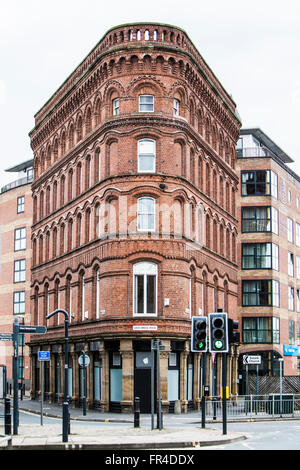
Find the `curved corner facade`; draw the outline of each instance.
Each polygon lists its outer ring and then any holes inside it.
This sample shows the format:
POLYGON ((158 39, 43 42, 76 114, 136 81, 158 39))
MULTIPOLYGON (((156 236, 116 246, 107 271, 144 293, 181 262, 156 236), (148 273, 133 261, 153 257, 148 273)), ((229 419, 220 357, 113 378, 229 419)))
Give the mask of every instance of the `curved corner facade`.
MULTIPOLYGON (((163 409, 168 412, 179 399, 183 411, 200 406, 200 354, 190 353, 191 316, 223 309, 235 320, 237 313, 236 204, 235 200, 238 182, 235 165, 240 123, 236 116, 234 103, 183 31, 167 25, 135 24, 112 28, 35 116, 35 127, 30 133, 34 159, 32 250, 33 256, 31 299, 34 324, 46 324, 46 315, 60 306, 70 313, 69 395, 76 406, 81 400, 81 374, 78 358, 83 348, 92 360, 88 369, 88 405, 105 410, 133 411, 134 396, 141 396, 141 411, 149 412, 150 394, 151 339, 160 337, 166 349, 161 352, 161 386, 163 409)), ((62 399, 64 326, 62 317, 54 316, 47 323, 47 335, 31 337, 32 398, 40 394, 40 378, 37 354, 40 349, 51 351, 51 359, 45 370, 46 399, 58 402, 62 399)), ((228 357, 231 393, 236 395, 237 346, 232 346, 228 357)), ((211 377, 212 361, 208 353, 208 377, 211 377)), ((220 371, 218 359, 215 366, 220 371)))

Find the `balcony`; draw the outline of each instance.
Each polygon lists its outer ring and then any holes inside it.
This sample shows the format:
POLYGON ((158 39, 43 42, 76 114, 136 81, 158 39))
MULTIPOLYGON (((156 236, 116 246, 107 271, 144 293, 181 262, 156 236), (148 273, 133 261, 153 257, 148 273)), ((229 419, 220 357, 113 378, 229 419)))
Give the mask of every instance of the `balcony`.
POLYGON ((23 178, 20 178, 8 184, 1 188, 1 194, 17 187, 31 183, 33 180, 33 174, 29 175, 28 175, 23 178))
POLYGON ((264 147, 254 147, 252 148, 246 148, 238 149, 236 150, 238 159, 239 158, 246 158, 265 157, 273 157, 274 155, 270 150, 264 147))

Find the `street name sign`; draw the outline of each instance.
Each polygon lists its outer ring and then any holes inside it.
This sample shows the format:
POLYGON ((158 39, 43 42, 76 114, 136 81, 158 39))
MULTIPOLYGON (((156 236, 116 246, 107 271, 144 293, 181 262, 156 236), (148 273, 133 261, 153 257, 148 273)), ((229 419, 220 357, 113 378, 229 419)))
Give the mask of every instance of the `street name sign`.
POLYGON ((0 340, 5 341, 13 341, 13 334, 7 333, 0 333, 0 340))
POLYGON ((38 360, 41 361, 49 361, 50 359, 50 352, 48 351, 39 351, 38 354, 38 360))
POLYGON ((254 364, 261 364, 261 356, 257 355, 258 356, 248 355, 243 355, 243 364, 249 365, 249 364, 253 365, 254 364))
POLYGON ((47 330, 45 326, 41 326, 27 325, 20 324, 19 327, 19 333, 28 334, 45 334, 47 330))

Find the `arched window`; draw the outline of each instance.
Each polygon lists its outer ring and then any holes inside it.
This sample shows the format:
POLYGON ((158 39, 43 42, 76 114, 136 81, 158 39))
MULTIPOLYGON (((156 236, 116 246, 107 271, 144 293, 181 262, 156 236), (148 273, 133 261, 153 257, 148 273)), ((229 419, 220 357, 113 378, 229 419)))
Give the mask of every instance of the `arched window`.
POLYGON ((95 292, 96 296, 95 303, 96 315, 96 319, 99 319, 100 317, 100 270, 98 267, 95 271, 95 275, 96 287, 95 292))
POLYGON ((150 139, 143 139, 138 142, 138 172, 155 172, 156 170, 156 142, 150 139))
POLYGON ((153 263, 147 262, 141 262, 134 265, 133 269, 134 281, 133 283, 134 287, 133 297, 134 307, 134 315, 157 315, 157 265, 153 263))
POLYGON ((137 222, 138 231, 155 231, 155 200, 152 198, 145 197, 138 199, 138 224, 137 222))

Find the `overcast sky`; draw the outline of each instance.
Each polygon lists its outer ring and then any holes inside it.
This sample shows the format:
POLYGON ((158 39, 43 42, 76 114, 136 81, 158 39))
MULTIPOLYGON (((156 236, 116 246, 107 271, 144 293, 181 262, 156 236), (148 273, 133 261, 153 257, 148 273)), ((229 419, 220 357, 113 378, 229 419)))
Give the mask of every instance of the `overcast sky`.
POLYGON ((300 0, 254 0, 247 2, 240 0, 173 0, 169 2, 164 0, 153 0, 146 2, 139 0, 8 0, 0 0, 0 127, 1 135, 0 158, 0 187, 17 177, 3 170, 33 157, 28 134, 34 126, 34 115, 95 45, 108 29, 119 24, 142 21, 168 23, 183 28, 227 91, 234 99, 244 127, 258 126, 296 162, 290 167, 300 175, 300 141, 299 137, 300 105, 300 0))

